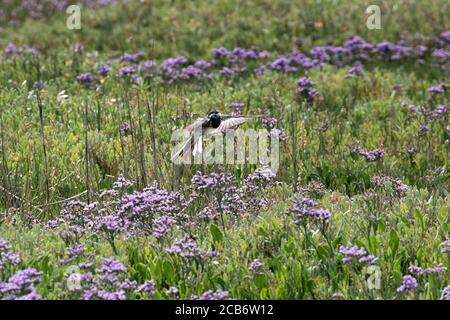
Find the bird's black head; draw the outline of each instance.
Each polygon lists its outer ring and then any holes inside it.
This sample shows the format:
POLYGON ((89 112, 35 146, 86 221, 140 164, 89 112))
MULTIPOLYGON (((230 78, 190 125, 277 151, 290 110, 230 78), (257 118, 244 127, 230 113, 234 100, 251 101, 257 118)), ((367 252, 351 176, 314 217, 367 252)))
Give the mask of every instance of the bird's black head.
POLYGON ((208 113, 208 117, 210 124, 212 128, 216 128, 220 126, 221 122, 221 120, 220 113, 216 111, 212 111, 208 113))

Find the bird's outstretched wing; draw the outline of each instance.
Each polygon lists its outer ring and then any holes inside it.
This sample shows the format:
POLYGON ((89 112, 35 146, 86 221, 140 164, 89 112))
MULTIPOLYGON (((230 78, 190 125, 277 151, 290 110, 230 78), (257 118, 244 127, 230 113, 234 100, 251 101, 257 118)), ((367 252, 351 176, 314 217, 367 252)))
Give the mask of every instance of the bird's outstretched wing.
POLYGON ((226 131, 226 130, 238 128, 240 125, 251 119, 261 117, 259 116, 231 116, 221 121, 221 123, 218 128, 214 129, 208 130, 206 135, 209 137, 218 134, 227 132, 226 131))
MULTIPOLYGON (((171 161, 174 162, 178 157, 182 155, 184 159, 189 159, 193 149, 197 141, 194 141, 194 134, 195 130, 201 130, 202 125, 205 120, 204 118, 198 118, 195 122, 183 129, 183 133, 186 138, 180 146, 172 152, 171 161)), ((197 134, 196 136, 202 136, 197 134)))

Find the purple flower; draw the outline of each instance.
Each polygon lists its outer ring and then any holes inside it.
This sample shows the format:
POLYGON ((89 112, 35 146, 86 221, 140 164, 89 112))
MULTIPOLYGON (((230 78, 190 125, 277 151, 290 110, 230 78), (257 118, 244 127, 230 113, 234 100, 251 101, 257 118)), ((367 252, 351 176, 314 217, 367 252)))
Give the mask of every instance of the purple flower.
POLYGON ((112 258, 102 258, 102 268, 98 270, 97 271, 97 272, 105 274, 110 274, 115 273, 126 272, 126 268, 122 263, 115 259, 116 258, 110 257, 112 258))
POLYGON ((200 211, 198 215, 198 219, 204 221, 212 221, 218 216, 208 207, 206 207, 200 211))
POLYGON ((434 86, 431 87, 427 89, 428 92, 432 94, 441 94, 445 93, 447 86, 446 84, 442 83, 441 84, 434 86))
POLYGON ((364 74, 364 70, 362 64, 358 63, 351 67, 347 72, 346 76, 347 78, 355 76, 363 76, 364 74))
POLYGON ((314 222, 328 222, 331 217, 331 213, 327 209, 321 208, 315 200, 307 198, 301 198, 295 197, 292 202, 292 204, 288 211, 290 214, 294 214, 294 223, 297 224, 310 220, 314 222))
POLYGON ((450 43, 450 31, 444 31, 440 34, 440 38, 446 42, 450 43))
POLYGON ((356 145, 353 149, 353 152, 361 156, 363 156, 366 160, 370 162, 379 160, 383 158, 384 156, 384 150, 383 148, 371 150, 364 150, 357 146, 356 145))
POLYGON ((36 292, 34 285, 41 282, 43 273, 38 271, 33 268, 26 268, 26 269, 19 271, 10 277, 7 282, 0 282, 0 299, 11 300, 37 300, 41 298, 36 292))
POLYGON ((421 136, 425 135, 428 131, 428 128, 426 124, 422 123, 423 124, 420 124, 418 132, 418 135, 421 136))
POLYGON ((160 238, 166 235, 170 230, 172 225, 176 224, 176 220, 168 216, 163 216, 156 218, 154 221, 154 225, 155 225, 152 232, 153 236, 159 239, 160 238))
POLYGON ((269 132, 269 136, 277 139, 281 141, 283 141, 287 139, 286 133, 284 128, 274 128, 269 132))
POLYGON ((429 114, 429 118, 432 119, 436 119, 445 118, 450 112, 450 110, 448 106, 446 105, 439 105, 429 114))
POLYGON ((315 85, 315 84, 310 78, 306 77, 303 77, 297 80, 297 85, 300 87, 311 87, 315 85))
POLYGON ((173 286, 172 286, 168 289, 167 294, 172 295, 177 295, 179 292, 178 288, 177 288, 173 286))
POLYGON ((341 292, 335 292, 334 294, 333 292, 332 298, 337 300, 344 299, 344 294, 341 292))
POLYGON ((441 252, 444 253, 450 253, 450 239, 448 239, 444 241, 441 244, 441 252))
POLYGON ((441 274, 446 272, 448 270, 447 269, 442 263, 435 265, 434 267, 426 268, 425 269, 419 266, 415 265, 410 265, 408 269, 409 272, 414 275, 419 276, 426 274, 441 274))
POLYGON ((98 228, 111 233, 117 233, 122 231, 123 229, 123 223, 120 218, 116 215, 110 215, 103 217, 99 217, 98 222, 98 228))
POLYGON ((136 73, 136 67, 134 66, 126 66, 121 68, 120 68, 117 73, 117 76, 120 78, 127 77, 125 76, 130 76, 136 73))
POLYGON ((98 68, 97 70, 97 74, 102 75, 100 76, 105 76, 109 74, 109 73, 112 69, 109 65, 105 64, 101 64, 98 68))
POLYGON ((20 51, 14 44, 10 43, 9 43, 4 50, 5 54, 9 56, 11 56, 15 54, 19 54, 20 52, 20 51))
POLYGON ((206 251, 200 248, 195 241, 191 239, 189 235, 185 234, 181 240, 176 242, 169 248, 167 250, 168 253, 178 255, 184 258, 197 258, 206 259, 219 254, 214 251, 206 251))
POLYGON ((450 285, 449 285, 442 290, 440 299, 443 300, 450 300, 450 285))
POLYGON ((418 286, 417 281, 413 276, 409 275, 405 275, 404 277, 403 275, 403 283, 397 288, 397 292, 401 293, 402 292, 411 292, 416 290, 418 286))
POLYGON ((220 173, 213 172, 208 175, 202 175, 198 173, 193 176, 191 182, 194 187, 198 190, 211 189, 216 189, 233 183, 235 179, 233 175, 229 173, 220 172, 220 173))
POLYGON ((77 80, 84 85, 90 87, 88 86, 92 86, 93 82, 94 82, 95 78, 91 73, 82 73, 76 77, 77 80))
POLYGON ((364 247, 359 248, 359 247, 355 245, 353 246, 349 246, 345 247, 341 245, 339 248, 338 252, 343 255, 343 257, 342 262, 348 264, 346 263, 351 263, 356 261, 363 264, 374 264, 377 262, 378 258, 372 255, 369 255, 364 247))
POLYGON ((146 280, 143 284, 138 287, 136 291, 139 292, 147 293, 147 294, 151 295, 155 293, 155 281, 153 280, 146 280))
POLYGON ((313 88, 315 84, 310 78, 306 77, 301 77, 297 82, 298 87, 296 90, 297 94, 305 99, 306 101, 311 102, 318 96, 319 92, 317 89, 313 88))
POLYGON ((229 296, 229 292, 227 291, 223 291, 219 289, 215 291, 209 290, 205 292, 198 298, 197 296, 193 295, 191 297, 192 300, 224 300, 229 296))
POLYGON ((71 258, 77 257, 83 254, 84 252, 84 247, 81 245, 76 245, 71 248, 68 249, 68 256, 71 258))
POLYGON ((145 55, 141 52, 136 52, 138 53, 126 53, 120 58, 120 62, 134 62, 132 63, 139 61, 145 55))
POLYGON ((13 265, 17 265, 19 264, 21 260, 18 254, 15 254, 12 250, 12 249, 11 245, 7 241, 0 239, 0 272, 2 271, 3 267, 9 264, 13 265))
POLYGON ((221 47, 219 48, 213 48, 212 51, 213 56, 217 59, 229 57, 227 56, 230 54, 228 50, 225 48, 221 47))
POLYGON ((443 64, 450 60, 450 50, 446 49, 434 49, 432 53, 432 59, 438 63, 439 63, 443 64))
POLYGON ((263 126, 268 129, 272 129, 277 124, 278 120, 276 118, 272 117, 263 117, 261 121, 262 121, 263 126))
POLYGON ((252 261, 249 265, 249 270, 253 272, 257 272, 263 267, 263 263, 258 259, 256 259, 252 261))

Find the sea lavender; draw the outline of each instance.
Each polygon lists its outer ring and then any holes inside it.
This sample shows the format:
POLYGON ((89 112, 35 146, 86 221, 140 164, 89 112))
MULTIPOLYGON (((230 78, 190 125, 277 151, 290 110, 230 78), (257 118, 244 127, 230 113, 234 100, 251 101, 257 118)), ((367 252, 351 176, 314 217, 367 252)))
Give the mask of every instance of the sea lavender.
POLYGON ((347 264, 349 263, 358 262, 364 264, 373 264, 377 262, 378 258, 372 255, 369 255, 364 247, 359 247, 355 245, 353 246, 348 246, 346 247, 341 245, 339 248, 338 252, 343 255, 342 262, 347 264))
POLYGON ((109 73, 112 69, 113 68, 106 64, 102 64, 98 67, 97 71, 97 75, 98 74, 101 76, 105 76, 109 74, 109 73))
POLYGON ((155 281, 153 280, 146 280, 144 283, 139 286, 138 287, 136 291, 137 292, 145 293, 149 295, 153 295, 155 292, 155 281))
POLYGON ((200 295, 200 299, 198 296, 194 295, 191 296, 191 299, 194 300, 224 300, 228 298, 229 294, 229 292, 227 291, 223 291, 219 289, 215 291, 209 290, 200 295))
POLYGON ((444 241, 441 244, 441 252, 444 253, 450 253, 450 239, 448 239, 444 241))
POLYGON ((416 290, 418 286, 417 280, 412 276, 410 275, 407 275, 403 276, 403 281, 401 285, 397 288, 397 292, 401 293, 402 292, 411 292, 416 290))
POLYGON ((294 223, 297 224, 310 220, 314 222, 328 222, 331 217, 331 213, 327 209, 321 208, 315 200, 307 198, 303 198, 295 197, 292 202, 292 204, 288 210, 289 213, 294 215, 294 223))
POLYGON ((13 265, 17 265, 19 264, 21 260, 19 255, 13 252, 12 249, 11 245, 7 241, 0 239, 0 272, 2 271, 3 267, 10 264, 13 265))
POLYGON ((313 88, 315 84, 310 78, 306 77, 302 77, 297 81, 297 85, 298 87, 296 90, 297 94, 308 102, 311 102, 318 96, 319 92, 317 89, 313 88))
POLYGON ((379 160, 383 158, 384 156, 384 150, 383 148, 371 150, 364 150, 359 147, 360 146, 356 146, 353 148, 353 152, 359 155, 364 157, 366 160, 370 162, 379 160))
POLYGON ((428 92, 432 94, 441 94, 445 93, 447 86, 445 83, 441 83, 441 84, 434 86, 431 87, 427 89, 427 93, 428 92))
POLYGON ((258 259, 256 259, 251 262, 250 263, 248 269, 249 267, 249 271, 254 272, 259 272, 262 267, 263 267, 263 263, 258 259))
POLYGON ((346 76, 348 78, 355 76, 363 76, 364 74, 364 70, 362 64, 359 63, 354 65, 347 71, 346 76))
POLYGON ((197 244, 189 235, 185 234, 181 240, 174 242, 172 246, 165 251, 171 254, 177 255, 184 258, 195 258, 206 259, 214 256, 218 256, 218 252, 212 251, 206 251, 200 248, 197 244))
POLYGON ((443 300, 450 300, 450 285, 449 285, 442 290, 440 299, 443 300))
POLYGON ((28 268, 19 271, 10 277, 7 282, 0 282, 0 299, 9 300, 37 300, 41 298, 37 293, 34 287, 35 284, 41 282, 43 273, 38 271, 34 268, 28 268))

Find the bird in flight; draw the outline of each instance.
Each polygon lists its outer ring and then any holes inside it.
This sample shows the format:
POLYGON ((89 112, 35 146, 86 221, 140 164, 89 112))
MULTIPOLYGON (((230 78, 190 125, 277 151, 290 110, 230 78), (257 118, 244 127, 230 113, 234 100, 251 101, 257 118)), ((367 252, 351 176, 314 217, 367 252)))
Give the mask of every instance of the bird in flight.
POLYGON ((191 155, 195 156, 202 152, 202 146, 203 140, 219 134, 225 133, 226 130, 235 129, 248 120, 263 117, 260 115, 251 115, 247 116, 241 115, 225 115, 215 111, 210 111, 206 117, 199 118, 193 123, 184 129, 184 134, 186 138, 182 143, 175 148, 172 154, 171 161, 174 162, 178 157, 183 156, 183 159, 190 159, 191 155))

